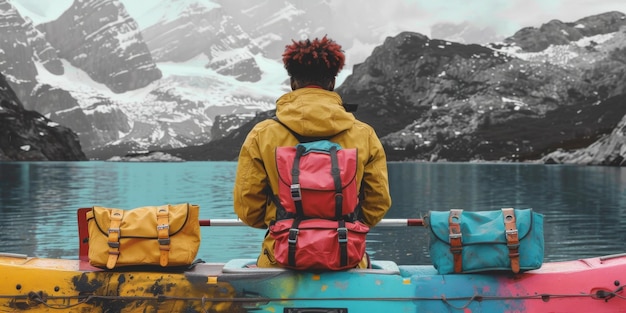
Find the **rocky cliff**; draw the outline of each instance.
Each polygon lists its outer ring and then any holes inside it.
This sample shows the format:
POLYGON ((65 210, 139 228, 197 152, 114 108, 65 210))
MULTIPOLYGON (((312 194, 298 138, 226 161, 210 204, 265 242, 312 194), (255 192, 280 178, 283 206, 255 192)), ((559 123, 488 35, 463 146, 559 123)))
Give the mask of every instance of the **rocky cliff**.
MULTIPOLYGON (((167 14, 141 31, 118 0, 77 0, 58 20, 34 27, 27 19, 22 19, 4 0, 0 0, 0 26, 7 35, 0 38, 0 49, 6 54, 0 60, 0 68, 26 108, 36 110, 76 131, 85 148, 103 158, 139 150, 155 150, 195 145, 210 140, 210 159, 234 159, 249 124, 239 127, 258 111, 273 109, 274 94, 264 90, 286 86, 279 76, 266 74, 282 70, 266 55, 280 55, 288 35, 319 32, 331 26, 319 24, 314 17, 328 13, 332 5, 320 0, 305 3, 255 6, 253 1, 192 1, 155 3, 151 8, 167 14), (152 55, 159 61, 167 77, 161 78, 152 55), (181 10, 163 11, 162 4, 172 5, 181 10), (183 67, 169 66, 183 61, 183 67)), ((359 103, 356 116, 374 126, 386 149, 390 160, 515 161, 537 160, 556 150, 567 151, 586 147, 610 133, 626 113, 618 101, 625 93, 626 36, 624 32, 625 15, 618 12, 609 12, 572 22, 550 21, 538 28, 526 28, 498 43, 475 45, 429 38, 421 34, 406 32, 388 38, 361 64, 354 67, 352 74, 337 90, 347 103, 359 103)), ((332 38, 350 44, 350 38, 332 38)))
POLYGON ((624 14, 620 12, 608 12, 608 13, 586 17, 574 22, 564 22, 557 20, 552 20, 538 28, 532 27, 523 28, 517 32, 511 37, 505 39, 504 42, 518 46, 523 50, 529 52, 538 52, 543 51, 552 46, 567 45, 587 37, 618 32, 626 22, 624 14))
POLYGON ((246 123, 242 126, 232 130, 221 137, 215 139, 206 144, 175 149, 167 150, 167 153, 185 160, 192 161, 219 160, 236 160, 238 156, 241 146, 247 135, 252 129, 255 124, 265 119, 271 118, 275 113, 274 109, 269 111, 260 112, 255 115, 250 122, 246 123))
POLYGON ((279 1, 266 1, 261 6, 257 0, 241 0, 237 1, 225 0, 217 0, 224 11, 233 16, 243 30, 252 37, 257 44, 263 49, 264 54, 272 58, 278 58, 282 55, 285 46, 291 39, 299 40, 301 36, 308 36, 312 34, 322 37, 326 32, 333 33, 331 37, 338 41, 344 43, 344 48, 348 47, 356 37, 356 33, 343 28, 339 31, 334 29, 333 25, 326 25, 318 16, 328 16, 334 13, 329 2, 322 0, 318 0, 283 2, 279 1))
MULTIPOLYGON (((91 95, 83 93, 72 93, 65 89, 41 83, 42 76, 64 75, 66 68, 60 59, 56 49, 49 43, 47 39, 32 23, 28 18, 24 18, 5 0, 0 0, 0 31, 3 35, 0 39, 0 72, 5 75, 10 86, 17 94, 20 101, 27 110, 34 110, 46 116, 58 124, 69 127, 77 133, 84 149, 88 149, 112 141, 119 139, 119 134, 130 131, 130 123, 127 116, 111 101, 99 95, 91 95)), ((96 59, 90 63, 101 65, 96 59)), ((60 38, 67 34, 59 34, 60 38)), ((109 20, 115 19, 110 15, 109 20)), ((120 14, 124 12, 114 12, 120 14)))
POLYGON ((36 87, 27 107, 47 116, 52 120, 60 124, 71 128, 78 135, 84 150, 90 149, 99 144, 118 140, 120 132, 129 132, 131 128, 128 118, 117 105, 106 98, 102 97, 97 97, 90 99, 90 105, 83 107, 71 93, 63 89, 44 84, 36 87))
POLYGON ((4 33, 0 41, 0 51, 7 53, 0 60, 0 71, 7 74, 9 82, 18 95, 25 108, 38 111, 57 122, 76 131, 84 150, 90 157, 107 159, 114 155, 123 155, 132 151, 180 147, 210 141, 213 121, 217 115, 229 113, 248 113, 272 106, 273 99, 252 94, 258 87, 252 85, 262 76, 254 57, 259 49, 231 18, 214 10, 215 4, 209 8, 201 5, 211 2, 164 2, 158 5, 170 4, 184 8, 181 12, 166 14, 173 19, 163 19, 147 31, 154 53, 160 61, 176 65, 165 68, 184 71, 163 78, 134 19, 117 0, 77 0, 57 20, 34 27, 28 18, 24 18, 5 0, 0 0, 0 32, 4 33), (248 84, 233 90, 231 77, 248 84), (178 63, 186 60, 193 65, 183 63, 179 69, 178 63))
MULTIPOLYGON (((626 166, 626 114, 619 122, 615 128, 608 134, 602 136, 601 138, 585 148, 570 150, 568 146, 556 148, 557 150, 548 154, 541 158, 541 162, 548 164, 572 164, 595 165, 620 166, 626 166)), ((623 106, 626 100, 626 96, 622 95, 611 100, 616 106, 623 106)))
MULTIPOLYGON (((558 149, 571 150, 586 148, 613 131, 626 113, 626 106, 622 106, 626 91, 626 45, 625 14, 610 12, 569 23, 552 21, 537 29, 523 29, 503 42, 486 45, 468 45, 428 38, 422 34, 407 32, 386 39, 365 62, 354 67, 353 73, 337 90, 346 102, 360 104, 355 115, 375 128, 385 147, 389 160, 464 161, 535 161, 558 149), (552 39, 555 43, 547 45, 552 39)), ((248 125, 219 141, 221 145, 234 147, 219 150, 216 143, 210 143, 204 151, 212 151, 206 158, 236 159, 235 146, 243 141, 248 125)), ((600 155, 614 155, 616 144, 596 145, 596 149, 610 149, 600 155)), ((566 159, 562 155, 545 161, 551 163, 566 159)), ((618 156, 603 164, 621 163, 618 156)), ((197 160, 199 148, 195 148, 193 156, 197 160)), ((178 155, 185 158, 185 151, 177 151, 178 155)), ((262 117, 251 121, 257 123, 262 117)))
POLYGON ((23 18, 7 0, 0 0, 0 31, 3 35, 0 41, 0 46, 3 50, 2 64, 5 66, 0 68, 6 75, 10 75, 18 80, 33 81, 35 77, 36 71, 34 66, 30 60, 32 58, 38 59, 47 70, 56 75, 61 75, 64 71, 63 65, 59 59, 55 49, 47 42, 43 36, 33 25, 32 21, 27 18, 23 18))
POLYGON ((0 0, 0 31, 2 35, 0 38, 0 71, 6 78, 20 99, 28 98, 32 89, 36 84, 37 69, 32 61, 34 57, 35 53, 29 42, 27 23, 19 14, 12 5, 5 0, 0 0))
POLYGON ((210 68, 221 74, 234 77, 239 80, 255 82, 259 80, 262 73, 254 58, 254 56, 262 51, 239 26, 236 22, 219 7, 206 7, 199 3, 193 3, 181 11, 176 18, 169 20, 163 20, 141 31, 143 36, 154 58, 159 62, 183 62, 203 54, 209 59, 205 67, 210 68))
POLYGON ((455 161, 488 160, 522 161, 537 159, 559 147, 578 148, 584 147, 613 129, 626 112, 624 107, 613 103, 609 100, 624 93, 626 35, 623 30, 624 13, 611 12, 566 24, 553 21, 536 30, 524 29, 506 40, 507 44, 494 44, 485 46, 469 45, 430 39, 420 34, 406 33, 388 39, 362 64, 355 68, 352 76, 338 89, 346 101, 361 103, 357 116, 375 127, 388 151, 390 159, 444 160, 455 161), (562 36, 566 31, 581 30, 567 38, 562 36), (549 46, 543 45, 544 37, 557 43, 549 46))
POLYGON ((156 66, 146 45, 143 41, 137 25, 117 0, 76 0, 71 7, 56 20, 48 23, 42 24, 37 27, 58 52, 59 56, 67 60, 73 65, 85 71, 93 80, 104 84, 113 91, 119 93, 143 87, 162 77, 161 72, 156 66))
POLYGON ((3 75, 0 75, 0 161, 73 161, 86 160, 86 156, 82 151, 76 134, 36 112, 25 110, 3 75))

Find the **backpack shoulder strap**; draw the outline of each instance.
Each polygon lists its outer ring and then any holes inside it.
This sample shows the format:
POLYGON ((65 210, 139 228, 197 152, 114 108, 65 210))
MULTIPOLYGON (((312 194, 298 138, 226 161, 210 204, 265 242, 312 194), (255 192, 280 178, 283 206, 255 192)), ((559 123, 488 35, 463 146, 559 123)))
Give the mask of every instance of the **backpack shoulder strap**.
POLYGON ((286 211, 286 210, 281 204, 279 200, 268 185, 265 189, 264 193, 265 192, 269 198, 271 202, 273 202, 276 206, 276 214, 275 219, 271 222, 274 222, 285 219, 293 218, 296 216, 295 215, 286 211))

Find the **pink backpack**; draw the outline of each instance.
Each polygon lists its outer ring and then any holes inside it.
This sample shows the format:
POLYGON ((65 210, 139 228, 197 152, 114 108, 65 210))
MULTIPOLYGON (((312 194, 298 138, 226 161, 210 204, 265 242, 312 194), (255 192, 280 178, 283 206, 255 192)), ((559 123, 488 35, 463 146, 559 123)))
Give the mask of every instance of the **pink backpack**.
POLYGON ((277 206, 277 219, 270 227, 270 234, 275 240, 274 253, 277 261, 285 267, 304 270, 339 270, 353 268, 360 262, 365 252, 365 240, 369 227, 356 220, 356 211, 359 206, 358 191, 356 178, 357 160, 357 150, 343 148, 338 144, 325 139, 321 139, 310 141, 292 132, 301 143, 293 147, 277 147, 276 152, 276 162, 279 180, 278 199, 273 199, 277 206))

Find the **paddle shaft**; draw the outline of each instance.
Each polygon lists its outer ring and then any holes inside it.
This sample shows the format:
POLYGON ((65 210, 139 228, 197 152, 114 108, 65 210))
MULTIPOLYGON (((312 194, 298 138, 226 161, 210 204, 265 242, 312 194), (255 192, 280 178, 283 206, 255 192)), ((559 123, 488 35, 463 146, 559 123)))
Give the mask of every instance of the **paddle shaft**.
MULTIPOLYGON (((375 227, 394 227, 417 226, 424 226, 423 219, 382 219, 375 227)), ((200 220, 200 226, 247 226, 241 220, 235 219, 212 219, 208 220, 200 220)))

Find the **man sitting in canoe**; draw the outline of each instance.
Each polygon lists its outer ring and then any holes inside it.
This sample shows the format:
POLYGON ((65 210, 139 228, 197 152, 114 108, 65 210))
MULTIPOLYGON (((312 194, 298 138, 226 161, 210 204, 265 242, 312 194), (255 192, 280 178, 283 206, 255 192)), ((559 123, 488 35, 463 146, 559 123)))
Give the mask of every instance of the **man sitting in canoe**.
MULTIPOLYGON (((281 219, 289 217, 306 221, 308 217, 298 215, 282 207, 299 200, 300 184, 290 184, 291 194, 298 194, 292 199, 287 199, 280 190, 283 177, 279 177, 277 162, 277 148, 285 146, 296 146, 299 142, 326 139, 345 151, 356 150, 355 175, 355 208, 350 208, 349 213, 341 217, 349 222, 361 222, 371 228, 382 219, 390 207, 391 201, 389 192, 386 156, 380 141, 372 127, 358 120, 344 108, 341 97, 334 90, 336 76, 344 65, 345 57, 340 45, 325 36, 321 39, 296 41, 286 47, 283 57, 284 66, 289 76, 292 91, 278 98, 276 106, 276 118, 257 123, 247 136, 240 151, 234 189, 234 211, 244 223, 250 226, 264 229, 269 227, 281 219), (287 210, 287 216, 277 216, 277 208, 287 210)), ((262 244, 262 251, 257 260, 257 267, 275 267, 286 266, 277 262, 275 254, 275 238, 268 232, 262 244)), ((369 260, 364 250, 357 267, 368 267, 369 260)), ((345 234, 339 233, 340 243, 350 242, 350 233, 346 241, 345 234)), ((306 210, 307 202, 303 186, 301 204, 306 210)), ((328 210, 335 210, 337 204, 330 201, 328 210)), ((343 199, 344 203, 353 203, 351 199, 343 199)), ((299 235, 292 230, 290 236, 299 235)), ((295 242, 296 236, 289 240, 295 242)), ((304 240, 301 233, 299 239, 304 240)))

